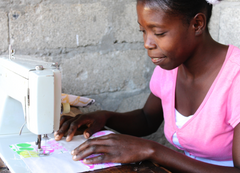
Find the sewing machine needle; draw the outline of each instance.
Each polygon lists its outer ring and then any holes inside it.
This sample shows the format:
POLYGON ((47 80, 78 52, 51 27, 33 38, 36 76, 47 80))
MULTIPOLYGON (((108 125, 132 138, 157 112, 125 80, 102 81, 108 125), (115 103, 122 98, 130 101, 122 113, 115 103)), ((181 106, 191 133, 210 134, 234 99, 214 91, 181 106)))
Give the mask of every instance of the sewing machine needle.
POLYGON ((38 139, 37 142, 38 146, 38 150, 41 150, 41 135, 38 135, 38 139))

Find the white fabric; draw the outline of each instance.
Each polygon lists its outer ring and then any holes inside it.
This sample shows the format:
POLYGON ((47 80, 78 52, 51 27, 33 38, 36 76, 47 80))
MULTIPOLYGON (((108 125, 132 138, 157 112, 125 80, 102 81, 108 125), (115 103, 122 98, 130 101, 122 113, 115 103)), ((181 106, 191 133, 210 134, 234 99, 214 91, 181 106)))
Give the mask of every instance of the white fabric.
MULTIPOLYGON (((71 151, 73 150, 81 144, 86 141, 83 135, 77 135, 79 136, 74 136, 72 141, 66 142, 65 138, 59 141, 55 141, 54 139, 50 139, 44 144, 42 139, 42 147, 45 153, 46 151, 50 152, 50 155, 46 156, 39 157, 36 152, 37 147, 34 142, 29 142, 18 144, 14 144, 10 146, 14 152, 18 152, 21 158, 25 163, 31 171, 33 173, 42 173, 46 172, 63 173, 78 173, 87 171, 91 171, 99 169, 107 168, 109 167, 122 165, 119 163, 113 163, 93 164, 89 165, 84 164, 82 160, 78 161, 73 161, 72 158, 71 151)), ((101 131, 94 134, 91 138, 95 138, 113 133, 112 131, 104 130, 106 131, 101 131)), ((93 157, 98 156, 95 154, 87 157, 93 157)))
POLYGON ((193 115, 188 116, 184 116, 181 114, 175 109, 176 111, 175 112, 176 118, 175 116, 176 120, 176 124, 178 128, 181 128, 188 120, 192 118, 193 115))
MULTIPOLYGON (((203 158, 194 156, 189 153, 186 151, 184 151, 185 155, 187 155, 187 156, 192 158, 203 162, 212 164, 216 165, 225 166, 233 167, 234 165, 232 160, 230 161, 217 161, 203 158)), ((187 117, 181 114, 175 109, 175 114, 176 124, 178 128, 182 128, 183 125, 194 116, 192 115, 191 115, 187 117)), ((183 149, 181 145, 178 140, 177 135, 178 134, 174 133, 173 138, 173 142, 177 147, 178 145, 179 149, 183 149)))
POLYGON ((90 98, 77 96, 73 95, 67 94, 62 93, 61 96, 61 103, 68 103, 72 106, 85 107, 87 107, 95 103, 95 100, 90 98))
MULTIPOLYGON (((176 117, 175 116, 176 120, 176 124, 179 129, 190 119, 192 119, 190 118, 194 115, 187 116, 189 117, 184 116, 181 114, 175 109, 175 113, 176 117)), ((179 142, 177 136, 176 132, 175 134, 174 132, 173 139, 173 143, 179 147, 181 150, 182 148, 182 147, 179 142)))
POLYGON ((41 157, 34 157, 24 158, 23 160, 30 170, 34 173, 52 172, 53 173, 71 173, 84 172, 89 171, 88 167, 87 167, 83 164, 80 162, 73 161, 72 158, 71 154, 67 153, 61 153, 63 154, 59 154, 55 155, 53 154, 49 156, 41 157))

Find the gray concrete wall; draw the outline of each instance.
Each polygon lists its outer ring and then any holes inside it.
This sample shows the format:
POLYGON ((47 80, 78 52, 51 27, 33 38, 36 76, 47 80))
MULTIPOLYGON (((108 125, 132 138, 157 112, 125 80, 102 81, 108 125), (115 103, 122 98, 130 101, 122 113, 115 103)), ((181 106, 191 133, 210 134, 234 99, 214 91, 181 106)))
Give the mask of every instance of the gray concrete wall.
MULTIPOLYGON (((17 54, 34 56, 42 60, 58 62, 61 64, 62 76, 62 88, 64 93, 86 96, 96 99, 96 105, 92 107, 93 110, 100 109, 123 112, 139 108, 143 106, 149 94, 149 82, 154 66, 148 57, 146 52, 143 46, 142 35, 139 31, 135 6, 135 0, 0 0, 0 54, 7 54, 8 44, 11 43, 17 54)), ((226 0, 215 6, 214 5, 213 15, 210 26, 210 31, 214 39, 225 44, 233 44, 240 47, 240 0, 226 0)), ((147 137, 163 143, 166 143, 162 133, 156 133, 147 137)))
POLYGON ((231 44, 236 46, 240 48, 240 0, 223 0, 222 2, 214 6, 213 10, 213 14, 211 19, 210 28, 210 32, 213 38, 221 43, 226 44, 231 44))

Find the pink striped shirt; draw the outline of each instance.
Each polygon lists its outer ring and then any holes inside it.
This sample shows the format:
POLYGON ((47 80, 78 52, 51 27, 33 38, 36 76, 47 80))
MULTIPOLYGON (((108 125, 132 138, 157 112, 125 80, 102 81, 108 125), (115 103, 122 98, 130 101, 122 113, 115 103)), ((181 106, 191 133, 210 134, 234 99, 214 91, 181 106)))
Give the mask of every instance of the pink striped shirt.
POLYGON ((165 122, 164 131, 165 135, 169 142, 174 145, 172 141, 173 135, 176 132, 179 142, 184 150, 195 156, 209 159, 222 161, 225 160, 232 160, 232 145, 234 128, 240 121, 240 49, 231 45, 230 45, 223 65, 220 71, 209 90, 203 101, 191 119, 181 128, 177 128, 175 121, 175 87, 178 68, 171 70, 167 70, 161 69, 158 65, 155 69, 150 82, 150 89, 153 94, 161 99, 164 113, 164 118, 165 122))

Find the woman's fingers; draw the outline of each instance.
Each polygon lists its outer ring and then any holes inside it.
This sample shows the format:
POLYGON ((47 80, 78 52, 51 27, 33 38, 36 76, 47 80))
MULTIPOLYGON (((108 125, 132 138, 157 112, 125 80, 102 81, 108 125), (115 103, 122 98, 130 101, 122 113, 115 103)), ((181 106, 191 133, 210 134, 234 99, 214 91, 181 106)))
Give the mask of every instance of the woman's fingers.
POLYGON ((66 139, 67 141, 71 141, 78 127, 78 125, 76 123, 78 119, 81 115, 78 115, 74 117, 68 116, 61 116, 60 123, 60 129, 56 132, 54 133, 55 139, 56 140, 61 140, 64 135, 65 135, 67 131, 68 133, 68 137, 66 139))
POLYGON ((102 126, 98 126, 97 123, 98 122, 94 122, 90 124, 89 124, 87 129, 83 132, 84 137, 87 139, 93 135, 95 133, 101 130, 102 130, 102 126))
POLYGON ((111 135, 112 137, 112 134, 111 134, 109 135, 108 135, 92 139, 90 139, 85 142, 78 147, 73 150, 71 154, 73 155, 73 160, 75 160, 75 161, 84 159, 88 164, 93 164, 97 163, 110 162, 109 157, 105 157, 112 153, 112 151, 110 151, 114 148, 110 145, 107 145, 112 143, 110 139, 110 141, 108 140, 111 135), (105 159, 109 158, 108 159, 108 160, 105 159))
POLYGON ((147 159, 149 157, 149 153, 152 152, 151 146, 151 142, 147 140, 127 135, 119 134, 111 134, 103 136, 96 138, 90 139, 88 140, 72 151, 73 159, 74 160, 83 160, 84 158, 84 162, 88 164, 105 163, 109 162, 120 163, 130 163, 139 161, 147 159), (138 152, 141 151, 143 152, 138 152))
POLYGON ((100 154, 94 157, 88 158, 86 158, 82 161, 86 164, 96 164, 109 162, 111 161, 107 161, 106 159, 106 157, 107 159, 106 154, 100 154))
POLYGON ((64 135, 68 130, 70 125, 74 120, 74 118, 70 119, 68 119, 68 120, 62 123, 62 125, 59 130, 55 133, 54 132, 55 140, 59 141, 57 140, 61 140, 64 135))
POLYGON ((63 115, 65 116, 61 116, 60 121, 60 127, 59 125, 60 129, 63 124, 65 122, 71 119, 72 119, 74 118, 69 116, 63 115))
POLYGON ((80 126, 81 128, 81 123, 79 123, 79 120, 74 120, 76 121, 71 122, 70 126, 68 130, 66 141, 69 141, 67 142, 71 141, 75 133, 80 126))
POLYGON ((67 133, 67 136, 66 141, 71 141, 78 128, 79 128, 83 125, 87 125, 89 127, 84 131, 83 135, 87 140, 90 136, 103 128, 106 122, 106 117, 104 114, 104 112, 93 112, 95 113, 81 114, 80 114, 73 118, 74 117, 66 116, 62 116, 60 120, 60 129, 56 132, 54 133, 55 139, 56 140, 61 140, 63 136, 67 133))
POLYGON ((73 160, 77 161, 79 160, 83 160, 89 164, 94 164, 107 162, 108 161, 104 159, 107 157, 105 157, 108 152, 109 148, 109 146, 105 145, 87 145, 85 146, 79 147, 74 150, 74 152, 72 152, 73 156, 73 160), (78 154, 73 154, 75 152, 78 154), (90 147, 87 147, 88 146, 90 147), (88 148, 85 148, 86 147, 88 148))

